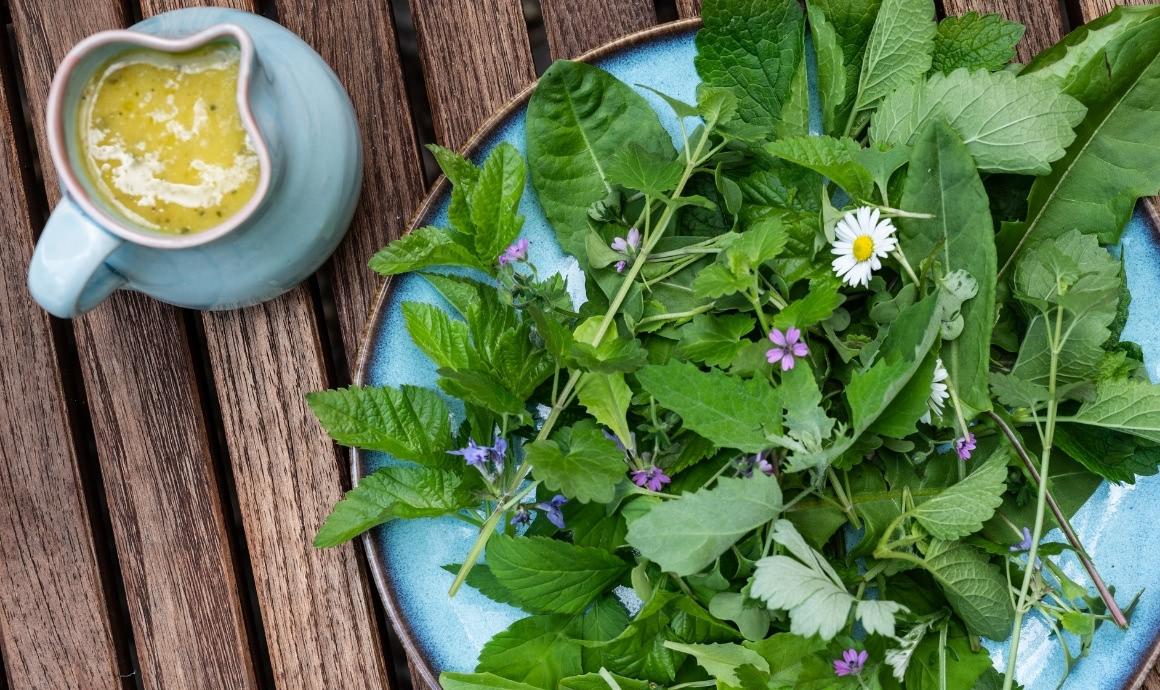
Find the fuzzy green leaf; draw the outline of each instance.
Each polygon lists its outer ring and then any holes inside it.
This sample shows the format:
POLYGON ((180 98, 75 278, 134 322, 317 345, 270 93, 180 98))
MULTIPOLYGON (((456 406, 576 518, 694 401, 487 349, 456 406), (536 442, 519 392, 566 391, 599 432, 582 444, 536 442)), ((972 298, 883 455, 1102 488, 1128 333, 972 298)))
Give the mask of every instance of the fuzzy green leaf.
POLYGON ((996 640, 1004 640, 1009 636, 1014 613, 1005 578, 997 567, 989 562, 983 554, 973 547, 963 543, 934 540, 929 546, 925 558, 925 567, 937 580, 952 607, 972 633, 996 640))
POLYGON ((1009 455, 1006 447, 1001 447, 990 456, 987 461, 964 479, 917 506, 912 514, 929 534, 937 539, 946 540, 960 539, 978 531, 1001 504, 1007 476, 1007 463, 1009 455))
POLYGON ((857 100, 854 105, 859 110, 867 108, 901 87, 917 80, 929 70, 936 28, 934 3, 929 0, 883 0, 866 46, 857 100))
POLYGON ((566 542, 544 537, 514 537, 497 534, 488 541, 486 552, 487 564, 499 584, 509 591, 522 607, 535 613, 556 613, 575 614, 583 612, 596 598, 614 585, 630 569, 624 561, 604 550, 573 545, 566 542))
POLYGON ((875 186, 873 176, 856 158, 861 147, 852 139, 846 138, 839 139, 825 136, 801 136, 777 140, 768 146, 768 150, 775 156, 815 171, 834 182, 855 199, 870 199, 875 186))
POLYGON ((447 407, 442 398, 432 390, 414 386, 399 387, 353 387, 308 393, 307 402, 331 437, 341 444, 388 453, 396 458, 438 467, 448 467, 447 448, 451 446, 452 435, 447 407))
POLYGON ((498 633, 483 646, 476 669, 477 673, 490 673, 539 688, 556 688, 560 679, 583 673, 582 648, 572 635, 576 626, 574 617, 561 615, 541 615, 517 620, 506 629, 498 633))
POLYGON ((959 68, 966 68, 970 70, 983 69, 994 71, 1002 69, 1015 57, 1015 48, 1025 32, 1025 27, 1017 22, 1008 21, 998 14, 980 14, 972 11, 963 15, 944 19, 939 23, 934 42, 932 69, 948 74, 959 68))
POLYGON ((471 345, 467 324, 454 319, 442 309, 431 304, 408 302, 403 304, 402 309, 405 324, 413 342, 439 367, 456 368, 469 368, 479 359, 471 345))
POLYGON ((481 269, 490 269, 478 260, 471 249, 454 241, 446 231, 432 226, 423 226, 394 241, 373 256, 369 264, 370 268, 380 274, 386 276, 401 274, 433 266, 460 266, 481 269))
POLYGON ((493 263, 501 252, 515 240, 523 223, 523 217, 516 213, 524 189, 525 177, 525 165, 519 153, 510 143, 503 142, 490 153, 484 163, 476 182, 466 196, 474 229, 474 243, 476 255, 482 262, 493 263))

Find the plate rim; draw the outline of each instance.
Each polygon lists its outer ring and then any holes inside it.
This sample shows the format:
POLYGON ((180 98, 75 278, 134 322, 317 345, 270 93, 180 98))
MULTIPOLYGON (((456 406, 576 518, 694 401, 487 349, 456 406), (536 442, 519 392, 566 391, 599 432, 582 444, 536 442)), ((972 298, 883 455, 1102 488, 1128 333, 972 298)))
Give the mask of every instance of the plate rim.
MULTIPOLYGON (((383 552, 372 529, 360 537, 377 594, 390 622, 391 631, 403 646, 414 684, 415 674, 428 688, 437 689, 441 686, 423 647, 417 643, 396 599, 391 579, 383 566, 383 552)), ((593 62, 648 42, 681 34, 701 28, 703 20, 699 16, 664 23, 628 34, 569 59, 580 62, 593 62)), ((356 367, 351 380, 352 385, 365 385, 367 372, 374 349, 371 344, 380 327, 396 282, 392 277, 386 277, 378 288, 360 337, 356 367)), ((493 137, 495 130, 525 105, 539 82, 538 78, 511 98, 480 125, 457 151, 470 159, 493 137)), ((1160 625, 1144 653, 1139 657, 1131 674, 1127 678, 1122 690, 1139 690, 1155 665, 1160 661, 1160 625)), ((401 236, 408 234, 435 210, 450 185, 447 177, 441 174, 432 184, 420 204, 411 215, 401 236)), ((356 487, 364 473, 365 465, 362 449, 351 447, 349 451, 351 484, 356 487)))

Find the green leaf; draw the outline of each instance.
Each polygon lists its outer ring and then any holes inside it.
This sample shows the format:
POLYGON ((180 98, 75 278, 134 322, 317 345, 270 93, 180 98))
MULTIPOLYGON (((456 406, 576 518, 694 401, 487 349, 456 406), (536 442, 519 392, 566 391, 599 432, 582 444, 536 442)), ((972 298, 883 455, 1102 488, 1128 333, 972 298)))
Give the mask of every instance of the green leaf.
MULTIPOLYGON (((500 584, 486 564, 478 562, 468 573, 465 584, 475 589, 493 601, 519 607, 519 602, 514 598, 513 594, 500 584)), ((457 576, 463 564, 455 563, 442 565, 443 570, 457 576)))
POLYGON ((984 690, 975 684, 994 666, 985 648, 976 649, 971 641, 958 626, 952 626, 944 649, 937 631, 929 633, 917 644, 905 674, 905 687, 909 690, 939 690, 944 688, 984 690), (944 675, 946 682, 942 682, 944 675))
POLYGON ((1112 380, 1098 383, 1094 399, 1084 404, 1071 416, 1060 420, 1072 423, 1100 427, 1139 437, 1160 444, 1160 388, 1145 382, 1129 380, 1112 380))
POLYGON ((490 153, 484 163, 476 182, 467 195, 471 218, 475 231, 474 240, 476 256, 489 263, 495 260, 503 250, 515 240, 523 223, 523 218, 517 212, 525 181, 525 165, 518 151, 509 143, 503 142, 490 153))
POLYGON ((669 641, 665 643, 666 648, 693 656, 697 663, 710 675, 722 683, 735 687, 741 684, 735 670, 742 665, 751 665, 764 672, 769 673, 769 663, 757 652, 737 644, 683 644, 669 641))
POLYGON ((911 435, 916 431, 917 423, 929 410, 929 399, 931 392, 934 372, 938 357, 933 352, 925 360, 906 385, 870 427, 870 431, 881 436, 903 439, 911 435))
POLYGON ((658 198, 673 190, 680 181, 684 168, 683 164, 677 159, 659 156, 634 142, 617 154, 608 165, 606 175, 608 182, 641 192, 651 197, 658 198))
POLYGON ((756 323, 752 317, 742 314, 723 314, 718 316, 706 314, 697 316, 678 330, 680 338, 676 352, 682 359, 724 367, 731 363, 746 342, 742 338, 753 331, 756 323))
POLYGON ((822 406, 822 395, 807 359, 800 362, 792 369, 783 373, 779 392, 783 400, 785 414, 783 422, 787 435, 801 444, 809 451, 820 451, 823 443, 832 435, 836 420, 828 417, 822 406))
POLYGON ((867 43, 855 109, 862 110, 874 104, 900 87, 918 80, 930 69, 935 28, 935 8, 932 0, 883 0, 867 43))
POLYGON ((477 501, 458 475, 447 471, 423 467, 386 467, 364 477, 334 507, 315 538, 314 545, 319 548, 334 546, 345 542, 373 527, 395 518, 412 518, 438 516, 474 505, 477 501))
POLYGON ((941 355, 959 397, 973 410, 984 411, 991 407, 987 381, 995 304, 996 251, 988 198, 968 151, 955 131, 941 118, 930 122, 921 134, 913 151, 901 205, 911 211, 936 215, 933 219, 900 219, 900 245, 914 266, 935 254, 947 273, 961 270, 968 273, 978 285, 978 292, 962 306, 963 330, 961 336, 943 344, 941 355))
POLYGON ((693 364, 672 361, 663 365, 650 365, 637 372, 637 377, 644 389, 663 406, 681 416, 684 426, 720 446, 756 453, 769 447, 768 434, 780 432, 781 400, 777 390, 762 378, 743 379, 716 370, 702 371, 693 364))
POLYGON ((799 299, 789 303, 786 307, 774 316, 772 322, 773 326, 783 330, 792 326, 802 330, 827 320, 844 301, 844 296, 839 292, 840 282, 831 276, 811 280, 807 294, 799 299))
MULTIPOLYGON (((792 80, 788 97, 783 104, 778 121, 774 128, 778 138, 809 135, 810 131, 810 96, 809 77, 805 59, 799 61, 792 80)), ((804 35, 802 38, 804 51, 804 35)), ((759 132, 761 127, 757 126, 759 132)))
POLYGON ((1065 156, 1054 163, 1049 173, 1035 181, 1029 196, 1027 222, 1014 232, 1000 235, 999 245, 1003 271, 1031 240, 1057 237, 1074 229, 1098 235, 1104 245, 1117 242, 1138 198, 1160 193, 1160 140, 1150 134, 1160 123, 1154 95, 1160 87, 1160 16, 1137 25, 1096 53, 1067 88, 1067 92, 1089 108, 1086 116, 1076 128, 1075 141, 1065 156))
POLYGON ((948 540, 960 539, 982 529, 983 523, 990 519, 1001 504, 1007 476, 1008 450, 1004 445, 994 452, 988 459, 966 478, 917 506, 912 513, 915 518, 929 534, 937 539, 948 540))
POLYGON ((623 374, 608 374, 591 372, 586 374, 577 388, 579 401, 594 418, 613 432, 626 447, 633 446, 632 435, 626 419, 628 407, 633 393, 625 382, 623 374))
POLYGON ((958 69, 948 75, 934 74, 923 84, 914 84, 898 90, 884 100, 874 118, 871 128, 871 139, 875 142, 895 145, 911 143, 932 119, 944 117, 959 134, 979 169, 987 171, 1043 174, 1051 171, 1051 163, 1060 159, 1076 137, 1073 128, 1084 118, 1084 104, 1062 92, 1057 84, 1046 80, 1018 78, 1010 72, 958 69))
POLYGON ((477 258, 472 250, 454 241, 445 230, 431 226, 423 226, 394 241, 373 256, 369 264, 370 268, 380 274, 386 276, 401 274, 433 266, 460 266, 490 271, 490 266, 483 265, 477 258))
MULTIPOLYGON (((605 678, 597 672, 593 672, 582 675, 562 679, 559 684, 559 690, 612 690, 605 678)), ((610 674, 622 690, 651 690, 649 682, 638 680, 615 674, 610 674)))
POLYGON ((802 55, 803 11, 796 0, 706 0, 702 10, 704 25, 697 33, 695 66, 703 82, 708 86, 728 89, 736 96, 738 115, 742 121, 772 131, 780 119, 782 109, 789 97, 795 72, 802 55))
POLYGON ((999 14, 979 14, 973 11, 957 17, 948 17, 939 23, 934 42, 932 68, 938 72, 949 73, 959 68, 974 70, 981 69, 996 71, 1004 68, 1015 56, 1015 48, 1025 32, 1025 27, 1017 22, 1007 21, 999 14))
POLYGON ((768 217, 751 222, 748 229, 736 237, 724 253, 726 263, 736 276, 748 276, 758 266, 779 256, 786 246, 788 241, 787 230, 777 217, 768 217))
POLYGON ((895 614, 902 612, 907 612, 907 608, 903 605, 893 601, 865 599, 858 602, 855 608, 855 615, 859 620, 867 633, 873 635, 883 635, 889 637, 895 637, 895 614))
POLYGON ((1129 30, 1149 20, 1160 16, 1160 8, 1152 4, 1139 7, 1125 6, 1116 6, 1108 13, 1078 27, 1053 46, 1041 52, 1021 70, 1020 74, 1039 78, 1054 79, 1065 86, 1070 85, 1101 50, 1114 40, 1120 38, 1129 30))
POLYGON ((398 458, 436 467, 448 467, 446 449, 451 446, 452 435, 447 407, 442 398, 432 390, 414 386, 398 387, 353 387, 308 393, 307 402, 326 430, 340 444, 384 452, 398 458))
POLYGON ((1104 428, 1064 424, 1056 427, 1054 438, 1055 447, 1065 452, 1092 472, 1110 481, 1123 483, 1134 484, 1137 475, 1150 477, 1160 471, 1160 450, 1149 442, 1145 445, 1136 437, 1104 428))
POLYGON ((478 357, 471 345, 467 325, 463 322, 452 319, 445 311, 434 305, 414 302, 403 303, 402 310, 405 324, 413 342, 439 367, 456 368, 471 368, 478 357))
POLYGON ((845 124, 839 121, 839 111, 846 97, 847 81, 845 58, 835 27, 827 19, 824 13, 814 4, 807 4, 807 15, 817 61, 818 94, 821 104, 823 131, 827 133, 835 133, 845 124))
POLYGON ((775 156, 815 171, 831 180, 853 197, 859 199, 871 199, 874 188, 874 181, 870 172, 858 162, 857 155, 861 148, 853 139, 847 138, 838 139, 825 136, 801 136, 781 139, 770 144, 767 148, 775 156))
POLYGON ((464 673, 442 672, 439 678, 439 684, 445 690, 542 690, 542 688, 524 683, 515 681, 490 673, 464 673))
POLYGON ((658 564, 666 571, 681 576, 693 575, 708 566, 744 535, 776 517, 782 506, 781 492, 776 479, 759 474, 747 479, 721 477, 712 489, 703 488, 694 493, 684 493, 681 497, 658 504, 629 525, 627 540, 644 557, 658 564))
POLYGON ((633 143, 663 158, 672 159, 675 155, 671 138, 648 103, 641 95, 606 72, 588 64, 561 60, 555 62, 542 76, 529 102, 526 127, 527 151, 533 184, 540 202, 564 250, 586 266, 585 238, 589 225, 588 208, 605 197, 611 189, 605 168, 614 155, 633 143))
MULTIPOLYGON (((839 47, 843 55, 846 97, 842 100, 836 110, 834 119, 837 133, 842 133, 858 90, 868 36, 873 29, 882 0, 811 0, 808 5, 822 12, 827 22, 833 27, 839 47)), ((823 60, 819 46, 819 79, 823 60)))
POLYGON ((748 290, 750 282, 734 275, 725 265, 718 263, 712 263, 696 274, 692 288, 696 297, 703 299, 714 299, 748 290))
POLYGON ((596 425, 584 420, 572 427, 565 448, 553 440, 538 441, 525 446, 526 460, 533 466, 535 477, 548 488, 584 503, 592 501, 607 503, 613 500, 616 485, 624 478, 627 468, 623 451, 619 450, 614 442, 605 437, 596 425))
POLYGON ((539 688, 556 688, 560 679, 583 673, 581 645, 573 639, 570 631, 576 626, 572 616, 549 615, 530 617, 518 620, 489 640, 480 652, 476 673, 491 673, 539 688))
MULTIPOLYGON (((769 663, 770 676, 767 682, 769 687, 778 690, 822 690, 833 687, 834 679, 832 661, 821 658, 821 654, 827 649, 827 643, 817 637, 806 638, 788 633, 777 633, 759 642, 746 642, 745 646, 756 651, 769 663)), ((743 669, 739 669, 739 675, 743 675, 743 669)))
POLYGON ((610 588, 628 572, 628 565, 621 559, 601 549, 577 546, 547 537, 514 537, 497 534, 488 541, 486 552, 487 565, 498 582, 513 595, 521 607, 536 613, 556 613, 575 614, 583 612, 596 598, 610 588))
POLYGON ((438 384, 447 394, 498 414, 506 414, 521 418, 527 417, 525 401, 518 397, 503 384, 499 378, 489 372, 470 369, 458 370, 440 367, 438 384))
POLYGON ((998 641, 1006 639, 1009 635, 1014 613, 1004 576, 981 552, 964 543, 933 540, 928 547, 925 557, 925 567, 935 577, 952 607, 972 633, 998 641))

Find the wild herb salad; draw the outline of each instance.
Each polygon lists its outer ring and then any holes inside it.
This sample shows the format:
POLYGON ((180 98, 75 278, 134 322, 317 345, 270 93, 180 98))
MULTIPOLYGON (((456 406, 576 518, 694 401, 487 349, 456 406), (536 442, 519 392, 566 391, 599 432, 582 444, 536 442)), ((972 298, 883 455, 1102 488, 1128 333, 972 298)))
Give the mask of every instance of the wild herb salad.
POLYGON ((385 452, 399 461, 364 478, 336 507, 317 537, 318 546, 333 546, 387 520, 449 515, 479 526, 481 534, 454 580, 529 613, 484 645, 475 674, 443 673, 449 690, 640 690, 644 688, 1010 688, 1023 618, 1034 611, 1060 638, 1068 664, 1087 651, 1097 625, 1124 620, 1135 592, 1110 593, 1066 521, 1101 480, 1131 483, 1160 465, 1160 391, 1145 379, 1138 347, 1119 341, 1129 300, 1120 261, 1110 252, 1139 197, 1160 192, 1160 6, 1121 9, 1077 31, 1024 66, 1010 64, 1024 27, 989 14, 938 21, 928 0, 706 0, 695 65, 702 82, 693 105, 662 95, 681 125, 677 147, 640 91, 589 65, 559 61, 546 72, 527 109, 527 173, 560 245, 583 269, 585 301, 577 305, 566 279, 530 264, 518 206, 525 187, 525 162, 512 146, 499 145, 480 166, 437 146, 434 153, 452 185, 448 228, 421 227, 377 253, 370 265, 385 276, 420 270, 455 312, 416 302, 401 307, 410 336, 438 367, 438 391, 419 387, 342 389, 312 394, 310 404, 333 438, 344 444, 385 452), (978 638, 1010 641, 1006 674, 995 671, 978 638), (1089 575, 1076 583, 1057 564, 1062 552, 1075 551, 1089 575), (1039 543, 1057 525, 1071 543, 1039 543))

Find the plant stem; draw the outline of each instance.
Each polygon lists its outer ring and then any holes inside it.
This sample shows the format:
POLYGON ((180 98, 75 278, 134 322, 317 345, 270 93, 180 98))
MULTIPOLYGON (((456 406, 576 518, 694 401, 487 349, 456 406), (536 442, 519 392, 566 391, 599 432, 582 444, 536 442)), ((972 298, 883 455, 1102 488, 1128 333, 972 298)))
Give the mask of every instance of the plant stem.
POLYGON ((770 327, 761 305, 758 293, 758 288, 755 280, 755 284, 751 288, 746 295, 750 303, 754 310, 763 333, 768 334, 770 331, 770 327))
MULTIPOLYGON (((535 489, 536 484, 532 483, 522 490, 505 503, 497 508, 489 517, 481 529, 481 534, 485 533, 490 537, 497 527, 500 520, 506 511, 520 502, 525 497, 535 489)), ((464 562, 475 564, 486 545, 488 539, 477 539, 464 562)), ((465 579, 470 568, 464 570, 462 567, 460 573, 449 591, 449 596, 454 596, 465 579)))
POLYGON ((920 286, 920 282, 916 274, 903 253, 901 251, 896 249, 892 255, 900 264, 916 288, 920 286))
MULTIPOLYGON (((1072 546, 1106 606, 1113 621, 1122 628, 1128 628, 1127 619, 1113 597, 1072 527, 1067 517, 1049 489, 1046 493, 1047 504, 1070 545, 1072 546)), ((1036 484, 1042 484, 1040 475, 1032 460, 1014 432, 1000 416, 992 411, 989 415, 1011 443, 1036 484)))
POLYGON ((827 467, 827 476, 838 498, 852 525, 856 530, 861 528, 860 521, 854 508, 840 480, 837 476, 832 467, 827 467))
POLYGON ((658 322, 688 318, 710 311, 715 305, 713 302, 687 311, 659 314, 655 314, 641 319, 637 324, 638 327, 658 322))

